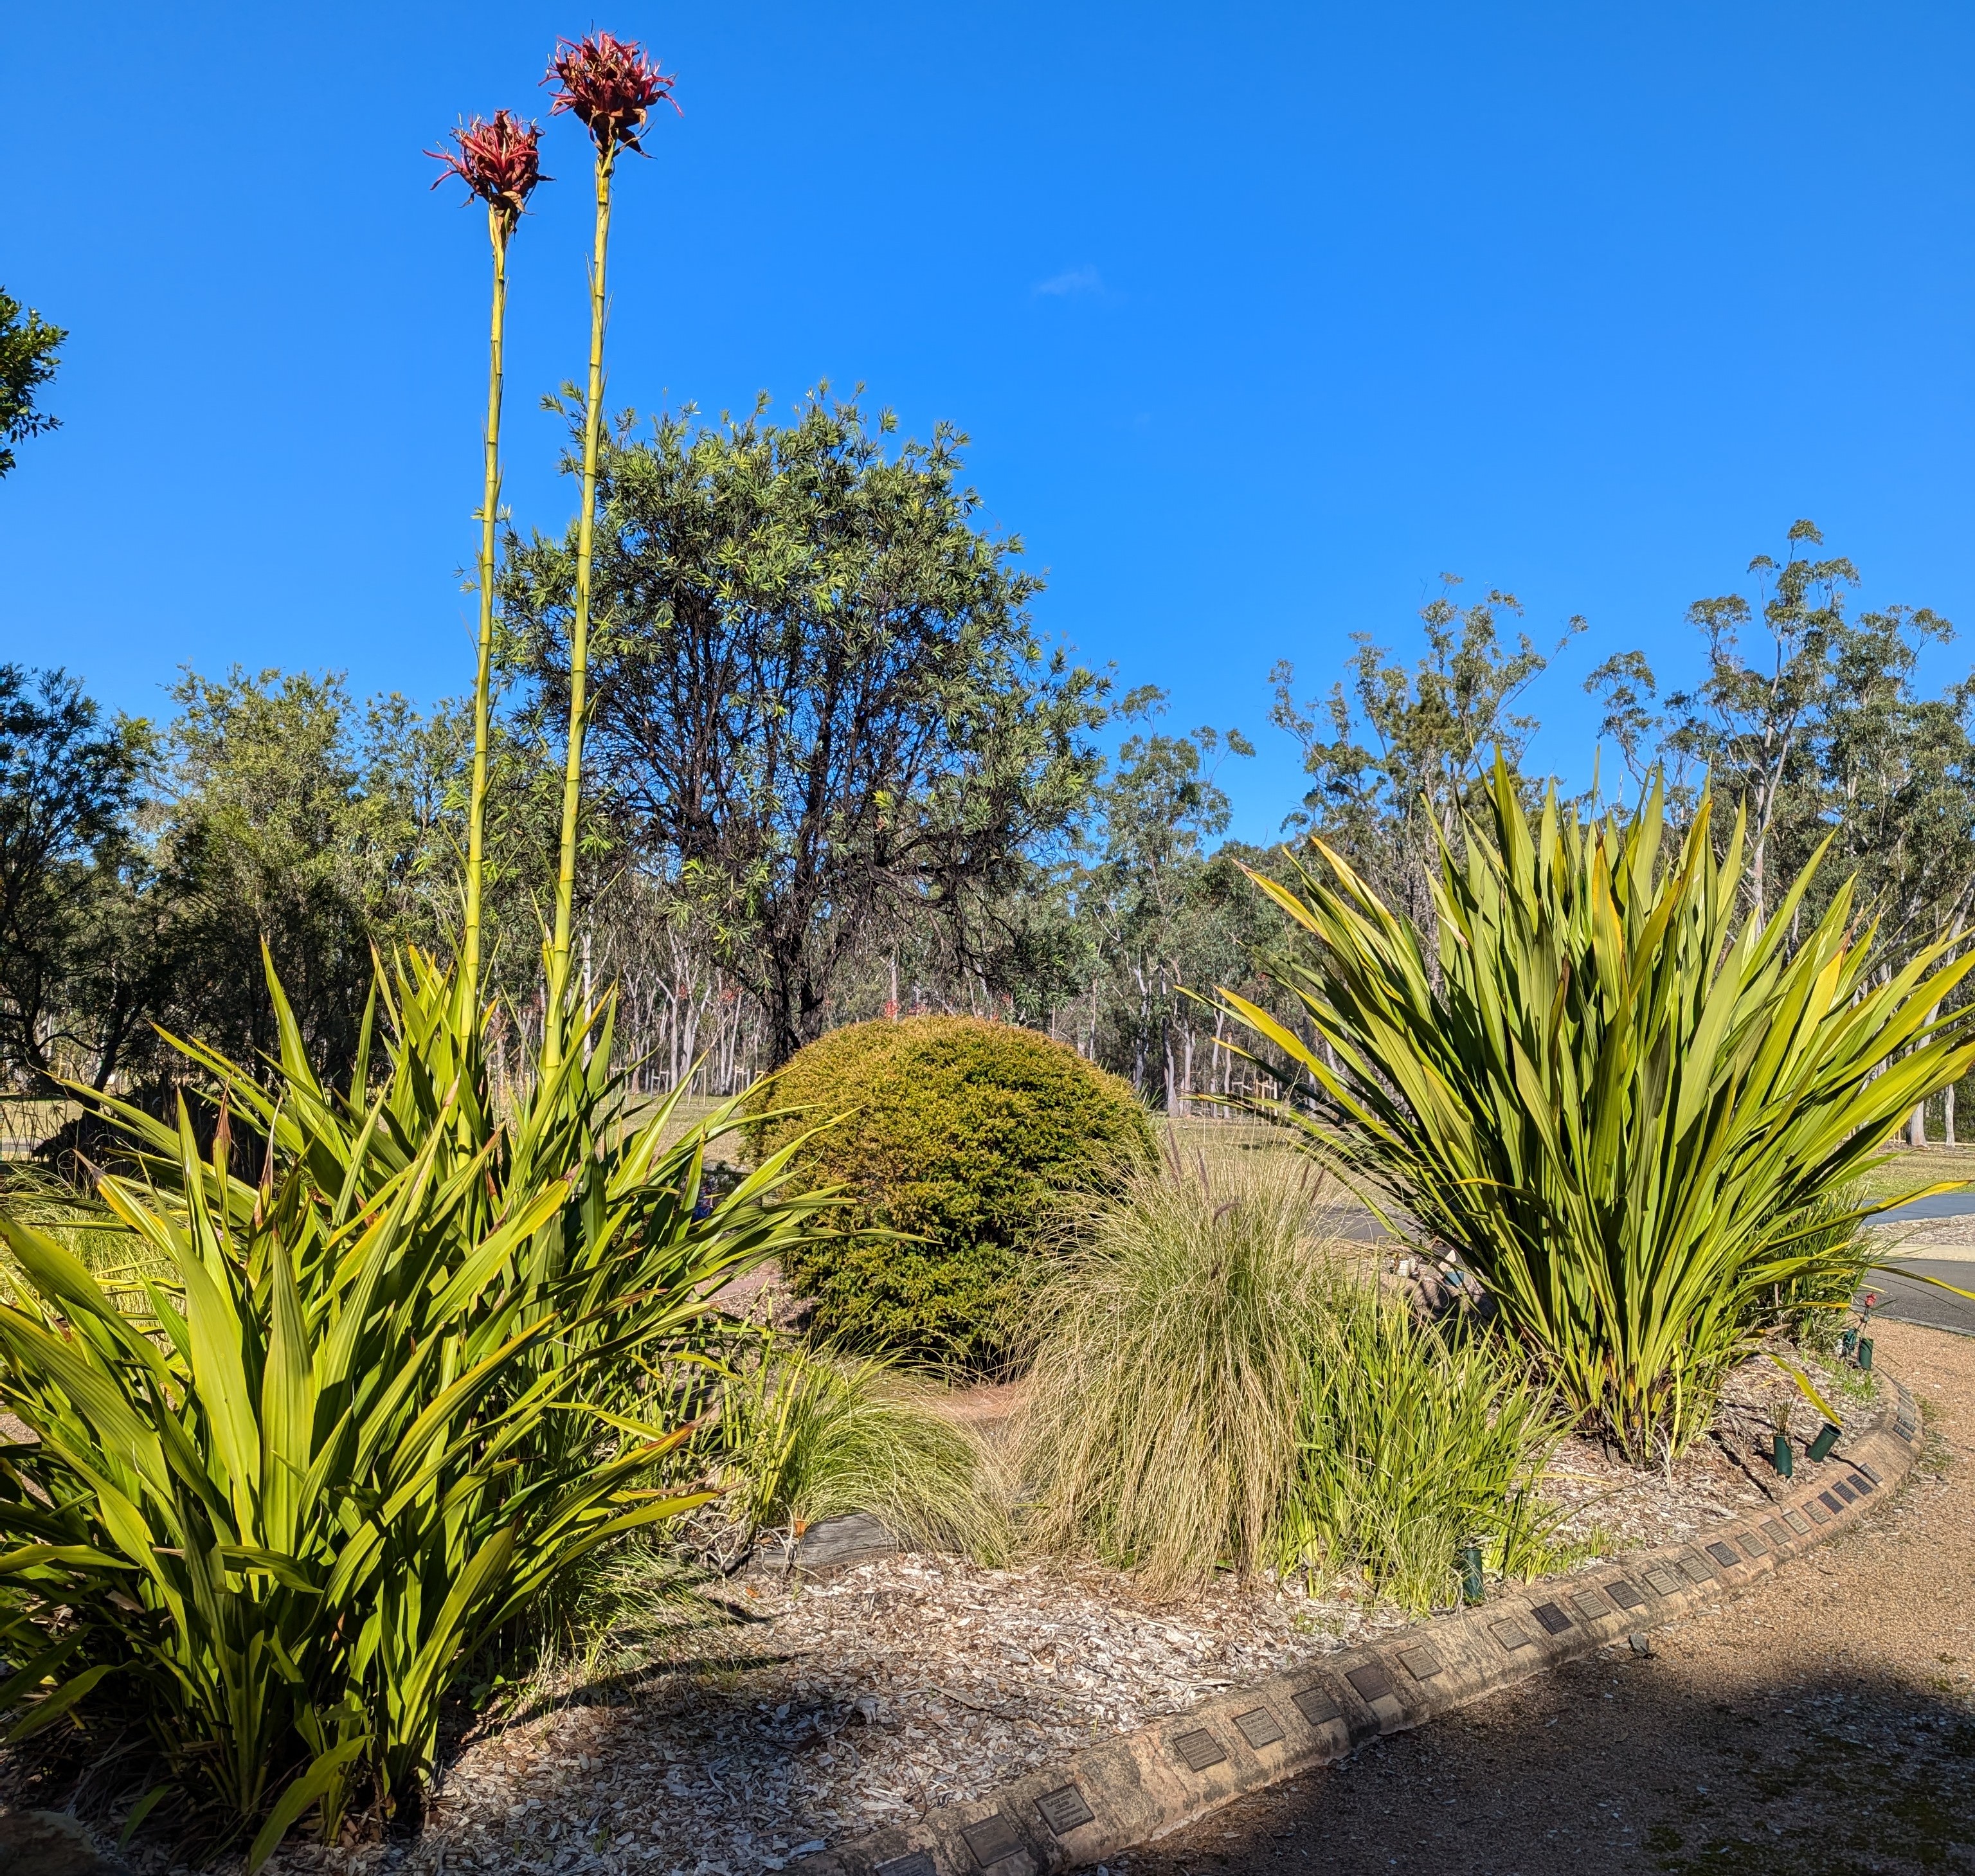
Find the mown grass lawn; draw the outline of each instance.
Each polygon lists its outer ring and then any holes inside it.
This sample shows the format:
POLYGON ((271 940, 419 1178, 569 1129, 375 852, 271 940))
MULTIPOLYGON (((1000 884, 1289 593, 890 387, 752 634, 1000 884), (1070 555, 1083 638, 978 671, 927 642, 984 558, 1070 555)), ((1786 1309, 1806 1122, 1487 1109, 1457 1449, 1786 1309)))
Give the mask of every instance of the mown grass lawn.
MULTIPOLYGON (((1929 1184, 1954 1180, 1975 1181, 1975 1145, 1954 1146, 1932 1145, 1923 1149, 1908 1148, 1899 1149, 1889 1161, 1876 1170, 1867 1183, 1874 1198, 1885 1198, 1929 1184)), ((1971 1187, 1971 1198, 1975 1198, 1975 1187, 1971 1187)))

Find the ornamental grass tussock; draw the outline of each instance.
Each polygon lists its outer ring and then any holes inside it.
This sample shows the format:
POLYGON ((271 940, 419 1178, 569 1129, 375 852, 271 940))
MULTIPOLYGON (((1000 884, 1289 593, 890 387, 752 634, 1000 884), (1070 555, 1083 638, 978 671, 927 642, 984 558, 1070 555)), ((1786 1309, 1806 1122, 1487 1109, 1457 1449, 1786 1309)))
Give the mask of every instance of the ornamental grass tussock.
POLYGON ((1530 1381, 1506 1348, 1456 1319, 1430 1325, 1372 1280, 1361 1250, 1336 1236, 1337 1187, 1310 1162, 1288 1152, 1224 1149, 1168 1155, 1115 1196, 1086 1201, 1064 1221, 1069 1242, 1040 1299, 1030 1391, 1015 1435, 1026 1541, 1046 1553, 1089 1556, 1135 1572, 1154 1594, 1195 1592, 1221 1572, 1302 1580, 1312 1595, 1346 1578, 1416 1612, 1451 1603, 1457 1549, 1478 1542, 1494 1573, 1522 1576, 1555 1563, 1536 1490, 1546 1454, 1564 1431, 1549 1391, 1530 1381))

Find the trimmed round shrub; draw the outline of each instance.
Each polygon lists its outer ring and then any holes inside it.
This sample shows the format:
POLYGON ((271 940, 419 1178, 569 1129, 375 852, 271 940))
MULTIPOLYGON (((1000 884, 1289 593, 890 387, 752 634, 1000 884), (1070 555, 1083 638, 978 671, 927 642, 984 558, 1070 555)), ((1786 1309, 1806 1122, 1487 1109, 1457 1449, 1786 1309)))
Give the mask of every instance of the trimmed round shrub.
POLYGON ((797 1175, 804 1187, 843 1185, 854 1203, 846 1223, 866 1234, 817 1239, 784 1260, 784 1273, 798 1293, 814 1300, 816 1332, 830 1340, 993 1372, 1020 1342, 1023 1309, 1044 1267, 1042 1244, 1061 1195, 1099 1189, 1155 1158, 1149 1118, 1128 1085, 1037 1031, 968 1017, 928 1016, 856 1024, 831 1032, 800 1051, 756 1097, 757 1112, 803 1109, 754 1126, 757 1154, 826 1122, 800 1152, 797 1175))

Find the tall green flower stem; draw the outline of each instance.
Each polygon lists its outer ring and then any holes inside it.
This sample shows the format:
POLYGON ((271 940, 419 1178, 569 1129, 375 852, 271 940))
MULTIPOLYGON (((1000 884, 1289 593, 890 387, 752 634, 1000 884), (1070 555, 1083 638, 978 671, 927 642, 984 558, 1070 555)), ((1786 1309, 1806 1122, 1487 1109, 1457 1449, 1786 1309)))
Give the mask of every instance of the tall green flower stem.
POLYGON ((480 976, 486 803, 491 728, 491 672, 494 631, 495 586, 500 487, 499 433, 502 406, 508 248, 515 218, 504 202, 489 204, 488 218, 493 264, 488 383, 478 573, 479 603, 472 765, 470 790, 462 986, 469 1000, 477 1000, 480 976))
POLYGON ((488 394, 478 567, 479 612, 475 704, 475 738, 469 807, 465 926, 459 984, 465 1025, 477 1024, 485 859, 485 824, 491 734, 491 678, 500 484, 499 434, 502 400, 508 248, 528 199, 540 181, 538 128, 504 110, 452 133, 456 150, 429 153, 487 205, 493 264, 488 394))
POLYGON ((591 324, 570 641, 570 705, 554 923, 549 949, 543 1057, 544 1073, 553 1075, 564 1051, 587 679, 596 495, 602 429, 607 255, 613 178, 617 154, 624 147, 642 153, 639 139, 653 103, 669 97, 673 83, 637 44, 595 31, 577 42, 560 41, 549 71, 557 84, 551 110, 573 114, 589 130, 595 147, 596 218, 590 271, 591 324))
POLYGON ((544 1071, 553 1072, 561 1058, 564 1005, 569 974, 587 691, 587 672, 591 608, 595 499, 601 439, 604 338, 606 315, 606 266, 613 178, 618 145, 614 135, 600 130, 595 167, 596 209, 593 248, 590 273, 591 317, 570 644, 569 713, 554 922, 550 951, 544 1053, 544 1071))

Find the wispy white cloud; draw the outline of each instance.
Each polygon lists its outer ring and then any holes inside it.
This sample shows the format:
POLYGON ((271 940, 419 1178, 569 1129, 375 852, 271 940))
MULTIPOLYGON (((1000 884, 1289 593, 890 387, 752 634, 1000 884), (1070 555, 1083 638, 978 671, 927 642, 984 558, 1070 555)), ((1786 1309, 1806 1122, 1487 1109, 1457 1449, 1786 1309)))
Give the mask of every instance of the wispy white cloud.
POLYGON ((1032 291, 1035 294, 1056 297, 1077 297, 1102 292, 1103 285, 1097 269, 1094 266, 1086 265, 1072 268, 1036 284, 1032 291))

